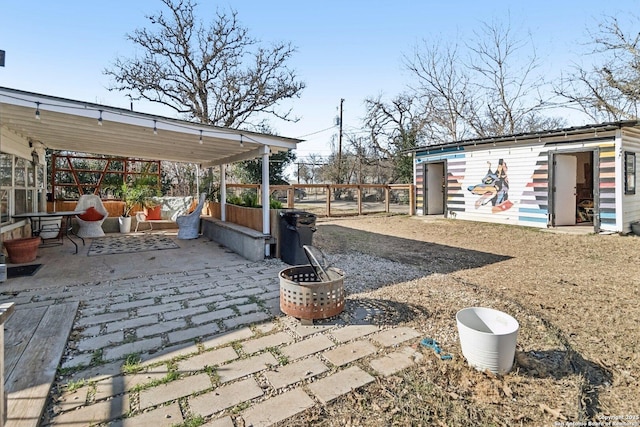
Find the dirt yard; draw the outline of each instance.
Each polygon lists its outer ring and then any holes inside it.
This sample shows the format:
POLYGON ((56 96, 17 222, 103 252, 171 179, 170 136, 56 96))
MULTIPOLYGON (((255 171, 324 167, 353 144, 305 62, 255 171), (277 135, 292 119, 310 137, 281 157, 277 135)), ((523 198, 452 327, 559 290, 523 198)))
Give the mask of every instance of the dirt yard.
POLYGON ((444 352, 453 355, 453 360, 442 360, 430 349, 416 345, 415 367, 376 382, 339 401, 290 421, 286 425, 361 426, 397 426, 544 425, 606 425, 640 425, 640 355, 638 326, 640 322, 640 236, 558 234, 535 229, 451 220, 401 216, 371 216, 358 218, 319 219, 313 244, 328 254, 333 264, 346 271, 345 286, 349 289, 349 257, 356 253, 391 262, 390 269, 409 266, 420 271, 418 277, 409 281, 394 281, 369 289, 350 289, 349 301, 365 301, 389 311, 386 323, 411 326, 437 341, 444 352), (490 307, 510 313, 520 323, 514 370, 502 377, 468 368, 460 350, 455 317, 457 310, 472 306, 490 307))

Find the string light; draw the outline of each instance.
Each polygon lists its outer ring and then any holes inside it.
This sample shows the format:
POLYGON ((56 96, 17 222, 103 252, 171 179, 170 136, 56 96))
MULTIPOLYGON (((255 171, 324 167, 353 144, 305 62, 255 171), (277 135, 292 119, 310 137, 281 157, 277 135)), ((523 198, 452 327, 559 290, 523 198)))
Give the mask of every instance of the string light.
POLYGON ((203 131, 201 129, 200 131, 199 144, 202 145, 203 143, 202 135, 203 131))
POLYGON ((155 119, 152 121, 154 122, 153 131, 154 135, 157 135, 158 134, 157 127, 157 120, 155 119))
MULTIPOLYGON (((40 105, 44 105, 63 108, 68 110, 91 111, 99 111, 98 125, 103 125, 103 114, 104 110, 96 108, 97 106, 80 105, 76 106, 72 106, 58 102, 48 102, 32 101, 36 104, 35 119, 40 120, 41 114, 39 108, 40 105)), ((220 129, 216 130, 208 129, 203 132, 203 130, 199 131, 202 138, 205 131, 209 135, 218 135, 235 136, 240 135, 242 145, 244 142, 245 136, 229 129, 227 130, 220 129)), ((176 128, 193 130, 192 124, 181 124, 175 121, 164 121, 161 117, 160 122, 176 128)), ((118 116, 138 118, 138 114, 119 109, 109 110, 111 114, 118 116)), ((8 98, 25 101, 31 101, 22 97, 18 96, 4 95, 8 98)), ((250 136, 246 136, 247 140, 260 144, 258 141, 250 136)), ((154 130, 157 131, 157 125, 158 119, 154 119, 154 130)), ((74 104, 83 104, 80 102, 74 102, 74 104)))

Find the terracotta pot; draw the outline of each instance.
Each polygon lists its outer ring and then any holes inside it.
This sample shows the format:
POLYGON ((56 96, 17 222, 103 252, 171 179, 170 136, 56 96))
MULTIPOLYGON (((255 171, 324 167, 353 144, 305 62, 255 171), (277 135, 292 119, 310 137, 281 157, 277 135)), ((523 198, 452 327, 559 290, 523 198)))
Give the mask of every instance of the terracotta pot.
POLYGON ((147 220, 161 220, 162 218, 162 205, 158 205, 152 208, 144 208, 144 212, 146 216, 147 220))
POLYGON ((36 259, 38 246, 41 244, 41 238, 38 236, 34 237, 30 237, 14 239, 3 242, 5 248, 12 263, 18 264, 30 262, 34 261, 36 259))

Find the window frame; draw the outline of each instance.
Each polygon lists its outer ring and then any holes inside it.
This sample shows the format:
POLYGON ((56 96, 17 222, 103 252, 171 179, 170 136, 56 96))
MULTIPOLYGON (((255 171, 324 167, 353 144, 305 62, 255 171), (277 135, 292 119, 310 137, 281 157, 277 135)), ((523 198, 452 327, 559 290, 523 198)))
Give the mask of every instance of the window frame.
POLYGON ((624 189, 625 195, 632 195, 636 194, 636 152, 624 151, 624 189))
MULTIPOLYGON (((40 193, 44 191, 46 175, 44 165, 40 164, 33 164, 31 159, 26 158, 13 154, 5 152, 0 152, 0 156, 3 157, 5 167, 9 164, 10 174, 9 178, 0 183, 0 188, 4 193, 6 200, 2 200, 0 223, 3 227, 17 221, 12 221, 12 217, 16 212, 16 204, 18 199, 22 200, 26 205, 17 211, 25 210, 28 212, 38 210, 40 197, 40 193), (24 179, 24 182, 20 181, 17 186, 16 179, 16 171, 19 166, 21 170, 20 176, 24 179), (17 192, 21 192, 21 197, 16 197, 17 192)), ((7 171, 3 170, 3 174, 7 171)))

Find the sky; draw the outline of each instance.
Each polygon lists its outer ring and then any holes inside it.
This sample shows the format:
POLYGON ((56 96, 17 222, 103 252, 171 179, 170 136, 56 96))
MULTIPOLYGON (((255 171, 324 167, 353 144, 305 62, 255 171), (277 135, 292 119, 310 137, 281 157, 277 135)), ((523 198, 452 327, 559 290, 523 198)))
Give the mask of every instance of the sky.
MULTIPOLYGON (((303 139, 296 150, 299 159, 313 153, 326 156, 332 152, 330 141, 337 133, 336 118, 343 98, 343 129, 345 134, 357 134, 361 128, 365 99, 380 96, 387 100, 406 90, 413 80, 402 64, 403 55, 410 55, 420 43, 439 41, 445 43, 468 40, 481 23, 507 22, 522 35, 530 34, 546 74, 553 75, 584 59, 579 54, 585 50, 583 44, 588 38, 588 29, 594 29, 604 16, 625 16, 640 10, 640 0, 554 0, 523 1, 492 0, 394 0, 327 0, 321 1, 257 0, 214 1, 200 0, 196 12, 198 18, 210 23, 217 8, 237 10, 240 23, 248 28, 251 35, 265 43, 288 41, 298 50, 289 63, 306 86, 300 97, 287 104, 298 119, 297 123, 271 122, 278 135, 303 139)), ((6 51, 5 67, 0 67, 0 86, 129 109, 129 100, 124 93, 107 91, 111 81, 102 73, 119 57, 133 57, 136 50, 125 34, 150 25, 145 16, 162 10, 163 4, 158 0, 114 0, 99 2, 90 0, 28 1, 1 0, 0 49, 6 51)), ((174 111, 153 104, 136 102, 134 110, 176 118, 174 111)), ((583 125, 582 119, 573 118, 569 125, 583 125)))

